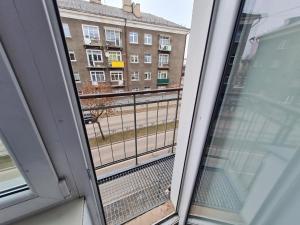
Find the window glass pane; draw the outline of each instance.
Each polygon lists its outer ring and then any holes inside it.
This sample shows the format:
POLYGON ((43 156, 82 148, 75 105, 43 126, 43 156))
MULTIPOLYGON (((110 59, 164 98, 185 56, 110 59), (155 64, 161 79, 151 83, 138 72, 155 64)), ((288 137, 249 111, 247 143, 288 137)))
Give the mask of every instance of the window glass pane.
MULTIPOLYGON (((203 217, 221 221, 231 224, 254 224, 253 219, 259 217, 266 208, 270 207, 269 201, 275 197, 279 187, 292 184, 282 182, 282 179, 287 177, 294 171, 299 171, 300 109, 300 73, 299 60, 300 18, 299 1, 263 0, 246 0, 244 7, 237 24, 224 73, 201 162, 190 209, 189 216, 203 217)), ((288 222, 284 224, 298 224, 288 222)))
POLYGON ((13 160, 9 154, 6 147, 0 137, 0 198, 5 196, 9 193, 13 191, 11 190, 21 186, 25 186, 27 184, 26 183, 24 179, 15 164, 13 160))

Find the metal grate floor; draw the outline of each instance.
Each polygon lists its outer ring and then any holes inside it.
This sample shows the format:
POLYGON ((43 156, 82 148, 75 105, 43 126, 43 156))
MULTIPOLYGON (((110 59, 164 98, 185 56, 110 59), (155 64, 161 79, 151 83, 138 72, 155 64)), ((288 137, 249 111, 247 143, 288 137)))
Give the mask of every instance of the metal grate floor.
POLYGON ((218 169, 209 168, 205 168, 203 172, 202 177, 200 182, 197 181, 197 186, 195 190, 194 197, 194 204, 196 205, 203 206, 236 212, 239 212, 242 206, 241 202, 233 188, 230 182, 222 170, 218 169))
POLYGON ((124 223, 166 202, 169 198, 168 194, 166 191, 171 183, 172 174, 174 159, 174 155, 172 155, 144 165, 139 166, 129 170, 103 179, 98 181, 107 224, 110 225, 115 225, 124 223))

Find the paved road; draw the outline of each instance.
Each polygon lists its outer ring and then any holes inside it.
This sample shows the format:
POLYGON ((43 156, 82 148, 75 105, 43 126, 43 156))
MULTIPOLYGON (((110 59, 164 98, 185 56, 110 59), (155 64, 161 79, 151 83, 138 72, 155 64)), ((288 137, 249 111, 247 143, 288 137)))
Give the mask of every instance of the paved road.
MULTIPOLYGON (((120 115, 116 116, 112 116, 107 118, 100 118, 99 121, 104 135, 108 135, 108 126, 111 133, 120 132, 122 131, 122 117, 123 119, 123 128, 125 131, 134 129, 134 113, 128 114, 120 115)), ((148 122, 147 120, 147 112, 137 112, 137 128, 147 127, 147 122, 149 126, 156 125, 157 121, 157 109, 148 110, 148 122)), ((167 118, 167 122, 173 122, 175 118, 176 107, 173 105, 168 108, 168 117, 166 117, 167 113, 167 108, 160 108, 158 111, 158 124, 165 124, 167 118)), ((86 126, 88 137, 95 137, 95 132, 97 136, 101 135, 97 124, 87 124, 86 126)))
MULTIPOLYGON (((100 166, 98 165, 105 164, 117 160, 123 159, 125 156, 128 157, 135 155, 135 142, 133 138, 132 140, 128 140, 124 142, 113 143, 111 147, 111 145, 102 146, 101 148, 95 148, 91 149, 92 155, 94 162, 95 166, 100 166), (125 146, 125 151, 123 150, 125 146)), ((172 144, 173 134, 173 130, 166 132, 166 137, 164 133, 157 133, 157 143, 156 140, 156 135, 149 135, 147 141, 147 137, 138 138, 138 154, 145 152, 148 150, 151 150, 162 147, 165 145, 169 145, 172 144), (146 147, 148 143, 148 148, 146 147)), ((176 136, 175 139, 176 141, 176 136)))

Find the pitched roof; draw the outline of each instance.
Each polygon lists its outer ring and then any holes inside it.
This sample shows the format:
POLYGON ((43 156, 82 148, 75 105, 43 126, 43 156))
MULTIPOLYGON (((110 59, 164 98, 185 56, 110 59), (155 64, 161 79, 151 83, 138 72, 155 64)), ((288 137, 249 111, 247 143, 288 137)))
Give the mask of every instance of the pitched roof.
POLYGON ((125 19, 132 21, 136 21, 140 22, 166 26, 182 29, 186 30, 190 30, 189 29, 183 26, 177 24, 173 22, 167 20, 161 17, 156 16, 148 13, 145 13, 141 12, 141 17, 136 17, 133 13, 125 12, 123 9, 105 5, 90 2, 81 0, 57 0, 58 6, 59 8, 83 12, 100 15, 120 18, 125 19))

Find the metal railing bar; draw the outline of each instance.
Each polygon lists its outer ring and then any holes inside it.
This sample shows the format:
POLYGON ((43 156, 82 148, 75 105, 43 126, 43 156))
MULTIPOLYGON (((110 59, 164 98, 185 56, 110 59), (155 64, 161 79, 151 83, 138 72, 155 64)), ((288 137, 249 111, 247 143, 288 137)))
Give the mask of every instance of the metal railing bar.
POLYGON ((109 123, 108 115, 108 111, 106 108, 106 117, 108 129, 110 143, 111 151, 112 159, 114 163, 114 157, 112 144, 111 135, 109 123))
POLYGON ((177 95, 177 101, 175 114, 174 125, 173 137, 172 142, 173 142, 171 151, 173 154, 174 150, 175 137, 176 133, 177 121, 178 114, 179 100, 180 94, 180 90, 178 90, 177 95))
MULTIPOLYGON (((129 107, 135 105, 132 103, 128 103, 126 104, 119 104, 104 106, 92 107, 86 108, 82 108, 82 111, 97 110, 103 109, 102 110, 114 108, 125 107, 129 107)), ((162 102, 177 101, 177 97, 175 98, 166 99, 150 101, 140 102, 136 102, 136 105, 140 105, 151 104, 159 102, 160 103, 162 102)), ((181 100, 181 98, 178 99, 181 100)))
MULTIPOLYGON (((126 158, 117 160, 116 161, 107 163, 100 166, 95 167, 95 170, 98 170, 115 164, 118 163, 130 160, 135 159, 136 156, 134 155, 132 156, 130 156, 126 158)), ((163 146, 163 147, 147 151, 148 152, 143 152, 137 155, 139 156, 136 157, 139 157, 150 154, 156 152, 161 151, 165 149, 170 148, 173 146, 171 145, 166 145, 168 146, 163 146)), ((139 166, 138 164, 137 166, 139 166)), ((176 143, 175 144, 176 146, 176 143)))
POLYGON ((122 107, 120 107, 120 112, 121 120, 122 134, 123 144, 125 159, 127 157, 126 154, 126 147, 124 133, 124 123, 123 118, 122 107))
POLYGON ((134 109, 134 128, 135 144, 135 162, 136 166, 138 164, 137 155, 138 154, 137 151, 137 126, 136 111, 136 95, 133 95, 134 109))
POLYGON ((165 125, 164 140, 164 145, 165 147, 166 139, 167 126, 168 118, 168 114, 169 100, 167 103, 166 114, 165 125))
POLYGON ((148 143, 149 145, 148 140, 149 133, 148 126, 148 102, 146 105, 146 134, 147 132, 146 137, 146 151, 150 150, 149 149, 149 147, 148 143))
POLYGON ((109 93, 93 94, 79 95, 79 98, 82 99, 98 98, 109 97, 119 97, 126 96, 141 95, 154 93, 158 93, 173 92, 182 90, 182 88, 167 88, 169 89, 159 90, 160 89, 154 90, 149 90, 141 91, 129 92, 113 93, 109 93))
POLYGON ((155 140, 155 150, 157 147, 157 139, 158 125, 158 121, 159 107, 159 103, 158 101, 157 106, 156 121, 156 125, 155 140))

